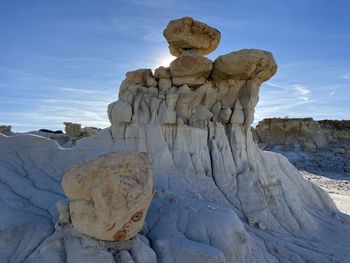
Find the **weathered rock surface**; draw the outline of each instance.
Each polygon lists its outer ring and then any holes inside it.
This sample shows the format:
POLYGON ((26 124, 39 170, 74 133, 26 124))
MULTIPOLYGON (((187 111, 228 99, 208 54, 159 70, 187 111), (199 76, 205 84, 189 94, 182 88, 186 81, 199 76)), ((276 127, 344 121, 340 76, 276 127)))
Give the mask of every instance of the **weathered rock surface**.
POLYGON ((267 150, 271 150, 282 153, 289 158, 289 160, 299 168, 318 173, 323 172, 335 172, 343 174, 350 174, 350 121, 345 120, 341 121, 331 120, 324 120, 316 121, 311 118, 273 118, 260 121, 254 130, 255 139, 261 148, 267 150))
POLYGON ((78 139, 82 137, 86 137, 95 135, 101 131, 101 129, 94 127, 81 127, 81 124, 77 123, 67 122, 62 123, 65 125, 65 132, 68 137, 73 140, 78 139))
POLYGON ((146 153, 140 153, 131 152, 127 153, 111 153, 83 163, 71 167, 62 179, 62 186, 66 195, 70 200, 70 216, 73 226, 80 232, 98 239, 105 240, 117 241, 129 239, 135 236, 140 231, 143 226, 145 217, 152 198, 152 173, 149 159, 146 153))
POLYGON ((12 127, 8 125, 0 125, 0 133, 8 136, 13 135, 15 134, 11 131, 12 127))
POLYGON ((269 79, 276 73, 277 69, 277 65, 271 53, 270 52, 254 49, 244 49, 239 51, 235 51, 225 55, 219 56, 214 62, 213 71, 211 77, 215 80, 237 79, 242 80, 256 79, 262 82, 269 79))
POLYGON ((180 86, 186 84, 189 86, 198 86, 204 84, 208 78, 212 69, 213 65, 211 60, 202 56, 187 52, 182 54, 170 64, 170 71, 173 83, 176 86, 180 86))
POLYGON ((191 17, 183 17, 183 18, 170 21, 163 33, 165 37, 169 44, 169 48, 170 52, 173 56, 179 56, 185 51, 190 51, 197 54, 202 55, 206 55, 210 53, 216 49, 220 41, 221 36, 220 32, 216 29, 209 26, 201 22, 193 20, 191 17))
MULTIPOLYGON (((253 121, 255 107, 257 103, 260 83, 273 73, 273 67, 247 56, 247 64, 260 70, 249 70, 249 79, 242 79, 242 74, 226 72, 215 80, 208 77, 203 85, 190 87, 186 82, 179 87, 172 78, 173 86, 168 90, 160 90, 159 84, 152 86, 146 81, 136 81, 130 76, 121 84, 118 101, 107 109, 111 126, 94 136, 80 139, 73 148, 63 149, 55 142, 38 136, 25 135, 17 136, 0 136, 0 231, 1 257, 4 262, 129 262, 141 263, 150 262, 212 263, 257 262, 261 263, 298 262, 347 262, 350 256, 350 217, 338 211, 334 203, 325 191, 304 179, 299 172, 286 158, 279 154, 261 151, 254 141, 250 126, 253 121), (96 241, 77 234, 70 224, 60 225, 56 221, 66 222, 65 216, 58 217, 56 203, 66 200, 60 184, 62 176, 71 165, 113 152, 131 152, 147 152, 151 160, 154 183, 154 197, 148 212, 145 225, 135 244, 130 245, 129 241, 109 242, 96 241), (130 122, 124 122, 117 116, 121 113, 129 116, 130 122)), ((296 131, 291 127, 288 131, 292 135, 296 131)), ((106 183, 99 181, 102 186, 106 183)))

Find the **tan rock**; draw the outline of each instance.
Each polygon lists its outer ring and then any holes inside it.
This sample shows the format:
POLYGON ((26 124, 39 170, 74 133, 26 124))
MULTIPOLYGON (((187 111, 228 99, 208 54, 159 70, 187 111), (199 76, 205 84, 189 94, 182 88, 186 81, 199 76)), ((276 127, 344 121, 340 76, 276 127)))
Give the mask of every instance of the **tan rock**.
POLYGON ((261 81, 265 81, 272 77, 276 73, 277 69, 277 64, 276 64, 272 54, 270 52, 254 49, 243 49, 243 50, 232 52, 228 54, 224 55, 218 57, 214 62, 213 70, 211 75, 212 79, 217 80, 235 79, 240 80, 257 79, 261 81))
POLYGON ((199 86, 205 83, 209 76, 213 66, 212 61, 207 58, 194 54, 186 52, 173 61, 170 65, 170 71, 172 79, 174 85, 179 86, 185 84, 189 86, 199 86))
POLYGON ((81 136, 82 136, 82 131, 81 124, 69 122, 65 122, 63 123, 65 126, 65 133, 71 138, 77 138, 81 136))
POLYGON ((159 78, 158 85, 159 89, 162 91, 166 91, 170 89, 171 87, 172 89, 172 83, 171 79, 167 79, 161 78, 160 80, 159 78))
POLYGON ((13 135, 15 134, 11 131, 12 127, 7 125, 0 125, 0 133, 8 136, 13 135))
POLYGON ((169 67, 168 67, 161 66, 156 69, 155 70, 154 76, 157 80, 160 79, 169 79, 171 78, 170 71, 169 67))
POLYGON ((286 139, 284 127, 283 121, 281 120, 276 119, 276 121, 272 122, 271 123, 270 131, 271 139, 271 144, 275 145, 278 144, 282 144, 284 143, 286 139))
POLYGON ((73 226, 82 233, 98 239, 114 241, 125 240, 134 237, 140 230, 143 226, 145 217, 152 198, 152 175, 150 161, 146 153, 134 152, 126 153, 112 153, 72 166, 64 176, 62 180, 62 186, 66 195, 70 200, 70 215, 73 226))
POLYGON ((175 56, 180 56, 184 51, 188 51, 194 52, 200 55, 206 55, 210 53, 216 49, 220 41, 221 36, 220 32, 216 29, 209 26, 201 22, 193 20, 193 18, 189 17, 183 17, 183 18, 175 20, 170 21, 167 26, 163 33, 164 37, 165 37, 169 44, 169 49, 171 54, 175 56))
POLYGON ((128 80, 134 84, 139 85, 150 87, 153 87, 157 86, 157 82, 154 78, 151 69, 137 69, 139 70, 131 71, 126 73, 126 80, 128 80))
POLYGON ((287 143, 292 142, 297 142, 299 137, 301 124, 299 119, 286 119, 286 121, 284 121, 284 125, 286 140, 287 143))

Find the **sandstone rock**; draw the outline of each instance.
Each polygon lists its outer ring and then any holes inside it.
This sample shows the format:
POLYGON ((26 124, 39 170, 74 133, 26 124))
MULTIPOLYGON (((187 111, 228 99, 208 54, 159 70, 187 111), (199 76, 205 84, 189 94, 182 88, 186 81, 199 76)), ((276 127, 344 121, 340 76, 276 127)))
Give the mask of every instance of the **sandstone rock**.
POLYGON ((288 120, 284 122, 284 127, 286 139, 287 144, 288 143, 297 141, 299 137, 301 124, 299 120, 295 119, 285 119, 288 120))
POLYGON ((137 85, 145 86, 149 87, 153 87, 157 86, 157 82, 154 78, 151 69, 137 69, 139 70, 131 71, 126 73, 126 80, 128 80, 133 83, 137 85))
POLYGON ((183 18, 175 20, 170 21, 163 33, 165 37, 169 44, 169 49, 171 54, 175 56, 179 56, 185 51, 189 51, 194 52, 200 55, 206 55, 210 53, 215 50, 218 45, 220 41, 221 35, 218 30, 198 21, 193 20, 191 17, 183 17, 183 18))
POLYGON ((101 130, 100 128, 92 127, 84 127, 82 131, 82 135, 83 137, 87 137, 92 136, 98 134, 101 130))
POLYGON ((81 136, 82 136, 82 131, 81 124, 69 122, 65 122, 63 123, 65 126, 65 133, 71 138, 77 138, 81 136))
POLYGON ((70 215, 73 226, 82 233, 98 239, 114 241, 125 240, 134 237, 143 226, 146 213, 152 198, 152 175, 150 161, 146 153, 130 152, 126 153, 110 153, 71 167, 64 176, 61 183, 65 193, 70 200, 70 215))
POLYGON ((168 67, 161 66, 155 69, 154 77, 158 80, 161 79, 170 79, 171 77, 170 72, 170 68, 168 67))
POLYGON ((210 73, 212 69, 212 61, 204 57, 198 55, 185 52, 176 59, 170 64, 170 71, 174 85, 179 86, 185 84, 189 86, 199 86, 205 83, 206 79, 208 79, 210 73))
POLYGON ((0 133, 8 136, 13 135, 15 134, 11 131, 12 127, 10 126, 4 125, 0 125, 0 133))
POLYGON ((170 89, 171 87, 172 89, 172 83, 171 79, 169 79, 161 78, 160 80, 159 78, 158 85, 159 89, 162 91, 166 91, 170 89))
POLYGON ((212 79, 217 80, 221 80, 232 79, 241 80, 256 79, 262 82, 268 80, 275 74, 277 70, 277 66, 273 57, 270 52, 254 49, 243 49, 243 50, 232 52, 228 54, 224 55, 218 57, 214 62, 213 70, 211 75, 212 79))

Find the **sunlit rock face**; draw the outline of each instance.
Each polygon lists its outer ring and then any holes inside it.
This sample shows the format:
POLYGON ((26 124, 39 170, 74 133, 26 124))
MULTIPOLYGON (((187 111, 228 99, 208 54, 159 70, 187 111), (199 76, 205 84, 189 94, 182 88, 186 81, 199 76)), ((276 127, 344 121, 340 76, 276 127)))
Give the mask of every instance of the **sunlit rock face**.
MULTIPOLYGON (((37 137, 0 137, 4 147, 0 147, 1 181, 1 207, 21 228, 9 223, 5 227, 20 237, 39 235, 22 253, 21 259, 28 258, 28 262, 129 262, 233 263, 238 262, 346 262, 350 256, 350 218, 338 211, 329 196, 320 188, 305 180, 286 158, 278 154, 261 151, 253 139, 250 126, 254 117, 254 110, 259 98, 259 88, 262 82, 273 76, 277 67, 272 55, 266 51, 254 50, 243 50, 221 56, 211 64, 197 51, 202 49, 193 44, 193 48, 189 46, 180 48, 177 60, 190 55, 189 62, 179 63, 177 68, 158 68, 154 73, 150 70, 142 69, 128 73, 119 90, 119 98, 108 106, 108 116, 112 126, 94 136, 80 139, 74 147, 62 150, 54 142, 37 137), (56 202, 64 200, 63 192, 60 186, 62 176, 71 165, 108 153, 109 152, 146 152, 151 160, 154 194, 140 239, 145 241, 135 243, 130 239, 130 245, 120 252, 120 242, 87 241, 68 224, 53 230, 51 222, 57 222, 56 202), (29 217, 17 217, 18 209, 29 217), (26 185, 25 191, 18 189, 18 184, 26 185), (9 152, 10 142, 14 144, 9 152), (181 71, 182 66, 189 70, 181 71)), ((6 258, 11 258, 21 242, 16 239, 16 244, 6 247, 6 258)), ((180 25, 179 32, 188 32, 180 25)), ((206 32, 199 31, 204 40, 206 32)))
POLYGON ((201 55, 206 55, 210 53, 216 49, 220 41, 221 36, 220 32, 216 29, 209 26, 201 22, 193 20, 191 17, 183 17, 183 18, 170 21, 164 31, 163 34, 169 44, 169 49, 170 53, 174 56, 179 56, 185 51, 189 51, 201 55))
POLYGON ((143 226, 146 213, 152 198, 152 175, 150 161, 146 153, 130 152, 128 153, 114 153, 108 154, 72 167, 69 170, 62 179, 62 186, 66 195, 70 200, 69 211, 73 226, 82 233, 103 240, 117 241, 129 239, 137 235, 143 226))

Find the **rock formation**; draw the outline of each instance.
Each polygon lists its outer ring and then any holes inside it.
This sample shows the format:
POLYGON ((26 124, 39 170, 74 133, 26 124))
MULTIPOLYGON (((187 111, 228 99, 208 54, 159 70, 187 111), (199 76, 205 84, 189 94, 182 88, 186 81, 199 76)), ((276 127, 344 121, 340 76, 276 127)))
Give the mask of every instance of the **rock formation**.
POLYGON ((300 168, 313 172, 315 171, 319 172, 326 171, 350 174, 350 121, 322 120, 316 121, 311 118, 273 118, 260 121, 254 130, 255 139, 260 147, 267 150, 272 150, 283 153, 287 157, 296 165, 300 168), (285 152, 294 152, 292 156, 285 152))
POLYGON ((101 131, 101 129, 93 127, 86 127, 82 128, 81 125, 81 124, 69 122, 65 122, 63 123, 65 126, 65 131, 66 135, 68 135, 71 140, 75 140, 80 138, 85 137, 96 135, 97 133, 101 131))
MULTIPOLYGON (((119 99, 108 106, 108 116, 112 125, 95 136, 80 139, 74 147, 62 149, 50 140, 32 136, 0 136, 0 168, 0 205, 8 220, 0 221, 1 241, 4 261, 49 262, 179 262, 184 263, 209 262, 213 263, 254 262, 270 263, 279 262, 347 262, 350 256, 350 217, 339 212, 330 198, 323 190, 304 179, 285 157, 272 152, 262 152, 254 141, 250 126, 253 120, 260 84, 272 76, 277 68, 272 55, 266 51, 254 50, 244 50, 222 56, 215 60, 210 71, 208 60, 200 56, 210 51, 198 52, 203 47, 193 45, 183 46, 180 40, 178 59, 189 56, 195 67, 186 64, 187 58, 178 64, 190 70, 194 75, 188 75, 177 67, 175 75, 170 68, 159 68, 153 73, 144 69, 127 74, 119 90, 119 99), (56 203, 65 199, 59 182, 69 166, 108 153, 126 151, 147 152, 152 162, 154 196, 146 218, 146 225, 142 232, 142 250, 134 244, 121 253, 119 242, 85 241, 69 225, 52 228, 58 217, 56 203), (232 67, 228 62, 236 63, 238 67, 232 67), (20 241, 30 239, 31 243, 20 241)), ((203 33, 191 35, 202 41, 203 33)), ((188 32, 180 27, 179 32, 188 32)))
POLYGON ((11 131, 12 127, 7 125, 0 125, 0 133, 8 136, 13 135, 15 134, 11 131))
POLYGON ((183 52, 187 50, 200 55, 206 55, 210 53, 216 49, 220 41, 221 36, 220 32, 216 29, 209 26, 201 22, 193 20, 191 17, 185 17, 180 19, 170 21, 163 33, 165 37, 169 44, 169 48, 170 52, 173 56, 180 56, 183 52))
POLYGON ((74 227, 82 233, 103 240, 119 241, 129 239, 137 235, 143 226, 146 213, 152 198, 152 175, 150 161, 146 153, 112 153, 71 167, 62 179, 62 186, 66 195, 70 200, 69 210, 72 223, 74 227))

